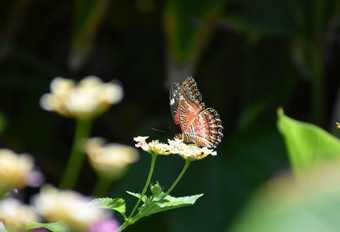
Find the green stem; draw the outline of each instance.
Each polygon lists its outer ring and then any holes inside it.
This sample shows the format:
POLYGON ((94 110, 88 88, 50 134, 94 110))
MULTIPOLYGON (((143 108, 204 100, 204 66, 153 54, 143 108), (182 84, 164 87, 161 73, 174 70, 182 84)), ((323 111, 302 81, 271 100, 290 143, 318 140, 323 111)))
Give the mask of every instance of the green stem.
POLYGON ((80 144, 84 139, 89 137, 91 126, 91 122, 93 121, 86 119, 77 119, 76 122, 76 126, 74 139, 71 152, 70 155, 65 171, 60 183, 60 188, 73 188, 78 179, 80 173, 84 158, 85 158, 83 151, 80 148, 80 144))
POLYGON ((6 195, 8 191, 6 188, 0 188, 0 200, 4 198, 6 195))
POLYGON ((165 197, 171 193, 171 192, 175 187, 181 179, 189 166, 192 160, 188 159, 187 158, 184 166, 181 172, 175 181, 169 189, 161 199, 161 200, 165 198, 165 197))
POLYGON ((93 190, 93 195, 99 197, 103 197, 108 191, 112 183, 112 179, 108 178, 107 177, 103 175, 99 175, 97 181, 97 182, 93 190))
MULTIPOLYGON (((159 201, 163 200, 166 196, 170 194, 171 192, 175 187, 181 179, 188 168, 192 160, 188 159, 187 159, 183 168, 181 172, 175 181, 169 189, 165 194, 159 201)), ((147 210, 150 210, 150 208, 144 208, 144 209, 143 213, 140 213, 136 215, 132 218, 130 219, 130 223, 132 224, 136 222, 143 217, 144 217, 145 213, 149 211, 147 210)))
POLYGON ((152 156, 151 164, 147 180, 143 190, 140 197, 135 205, 128 218, 116 231, 121 231, 131 224, 132 224, 136 221, 132 220, 132 217, 137 209, 145 194, 149 186, 154 169, 156 160, 158 154, 157 153, 153 153, 152 156))

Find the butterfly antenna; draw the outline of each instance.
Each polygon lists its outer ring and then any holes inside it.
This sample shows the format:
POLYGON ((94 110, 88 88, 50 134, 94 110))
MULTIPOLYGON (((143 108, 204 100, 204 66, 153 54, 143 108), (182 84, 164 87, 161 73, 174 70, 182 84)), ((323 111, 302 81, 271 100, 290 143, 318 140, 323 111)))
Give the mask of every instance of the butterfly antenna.
POLYGON ((158 132, 167 133, 167 131, 162 130, 154 128, 150 128, 153 130, 158 132))
POLYGON ((172 135, 175 134, 175 133, 172 127, 169 126, 169 130, 165 130, 167 131, 154 128, 150 128, 153 130, 159 132, 168 134, 172 135))

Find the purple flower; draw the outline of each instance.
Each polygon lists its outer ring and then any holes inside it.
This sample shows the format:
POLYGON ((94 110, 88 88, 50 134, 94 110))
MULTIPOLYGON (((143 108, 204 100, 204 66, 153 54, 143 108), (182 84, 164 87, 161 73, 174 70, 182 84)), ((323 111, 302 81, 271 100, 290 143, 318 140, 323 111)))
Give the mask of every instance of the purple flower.
POLYGON ((119 228, 120 224, 119 223, 116 219, 112 218, 108 218, 100 221, 93 224, 89 227, 88 232, 112 232, 119 228))

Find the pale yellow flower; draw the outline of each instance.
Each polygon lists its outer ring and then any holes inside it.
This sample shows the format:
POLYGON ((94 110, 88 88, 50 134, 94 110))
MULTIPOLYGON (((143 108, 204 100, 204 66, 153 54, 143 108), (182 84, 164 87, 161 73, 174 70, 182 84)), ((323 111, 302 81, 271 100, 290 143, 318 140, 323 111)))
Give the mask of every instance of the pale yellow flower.
POLYGON ((186 159, 199 160, 204 158, 209 155, 215 156, 216 155, 217 155, 216 151, 213 150, 206 147, 201 147, 197 146, 194 144, 187 144, 183 142, 183 141, 179 139, 174 139, 176 140, 169 140, 169 144, 177 148, 177 154, 181 156, 182 158, 186 159))
POLYGON ((157 140, 155 140, 150 143, 149 144, 150 150, 151 150, 156 153, 158 154, 165 155, 169 155, 171 154, 172 146, 164 143, 161 143, 157 140))
POLYGON ((209 155, 214 156, 218 154, 213 150, 206 147, 200 147, 193 144, 186 144, 181 140, 176 138, 173 140, 168 139, 168 144, 164 143, 160 143, 158 140, 154 140, 148 143, 146 142, 147 136, 140 136, 133 139, 138 142, 135 146, 140 147, 145 151, 151 153, 156 153, 161 155, 165 155, 176 154, 180 155, 182 158, 187 159, 197 160, 202 159, 209 155))
POLYGON ((64 223, 71 227, 71 230, 80 231, 84 231, 92 225, 109 217, 109 212, 104 209, 100 208, 100 206, 89 198, 82 195, 76 192, 69 190, 59 190, 51 186, 44 186, 41 190, 41 192, 33 198, 33 203, 37 211, 49 222, 55 222, 59 221, 64 223))
POLYGON ((34 211, 33 207, 26 205, 23 204, 19 201, 15 199, 11 198, 5 198, 0 201, 0 222, 2 222, 8 231, 14 232, 15 231, 26 231, 25 227, 27 223, 31 221, 35 221, 35 222, 39 220, 39 218, 35 211, 34 211))
POLYGON ((110 144, 105 144, 104 140, 100 138, 92 138, 87 141, 85 145, 85 150, 93 167, 99 174, 103 174, 108 177, 114 179, 120 178, 125 172, 128 166, 138 160, 138 152, 135 148, 128 146, 114 143, 110 144))
POLYGON ((8 149, 0 149, 0 189, 7 191, 14 188, 22 188, 28 185, 38 185, 34 183, 37 181, 40 182, 41 178, 37 172, 33 170, 34 166, 33 159, 30 155, 26 154, 19 155, 8 149))
POLYGON ((145 151, 149 153, 156 153, 162 155, 170 155, 172 150, 172 147, 167 144, 161 143, 157 140, 154 140, 149 143, 146 142, 146 139, 149 137, 147 136, 139 136, 134 138, 134 140, 138 143, 134 145, 141 148, 145 151))
POLYGON ((45 94, 40 98, 40 104, 43 109, 50 111, 54 111, 63 116, 77 118, 92 118, 97 116, 108 110, 111 105, 120 102, 123 96, 123 90, 120 85, 113 83, 103 83, 97 76, 87 76, 77 84, 74 81, 60 77, 56 77, 51 83, 50 90, 51 88, 51 93, 45 94))

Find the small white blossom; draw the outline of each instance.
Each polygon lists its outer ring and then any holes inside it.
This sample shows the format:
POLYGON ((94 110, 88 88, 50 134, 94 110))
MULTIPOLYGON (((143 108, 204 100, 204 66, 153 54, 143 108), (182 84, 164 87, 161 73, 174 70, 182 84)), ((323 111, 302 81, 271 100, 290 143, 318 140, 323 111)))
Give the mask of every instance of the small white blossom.
POLYGON ((60 221, 66 224, 76 231, 83 231, 87 230, 90 226, 103 220, 110 216, 108 212, 104 209, 100 208, 98 204, 90 200, 91 199, 71 190, 59 190, 51 186, 44 186, 41 191, 38 195, 34 196, 33 203, 37 211, 49 222, 55 222, 60 221))
POLYGON ((31 206, 25 205, 19 201, 13 198, 5 198, 0 201, 0 220, 4 225, 8 231, 25 231, 26 224, 29 222, 34 221, 38 221, 39 217, 31 206))
POLYGON ((50 111, 55 111, 59 114, 67 117, 82 118, 93 118, 103 113, 113 104, 120 102, 123 96, 123 90, 120 85, 112 83, 103 83, 97 76, 87 76, 76 85, 74 81, 60 77, 56 77, 51 83, 50 90, 51 88, 51 93, 45 94, 40 98, 40 104, 43 109, 50 111))
POLYGON ((138 152, 135 148, 128 146, 120 144, 112 143, 114 144, 108 144, 104 145, 104 140, 100 138, 92 138, 87 141, 85 145, 85 150, 89 158, 91 163, 94 168, 99 174, 103 174, 112 179, 116 179, 121 177, 124 173, 128 166, 138 160, 138 152))
POLYGON ((154 140, 148 144, 151 151, 158 154, 165 155, 170 155, 171 153, 171 146, 167 144, 163 143, 160 143, 158 140, 154 140))
POLYGON ((149 137, 147 136, 139 136, 134 138, 134 140, 138 143, 134 145, 141 148, 145 151, 149 153, 156 153, 162 155, 169 155, 173 152, 170 151, 173 150, 171 146, 167 144, 161 143, 157 140, 154 140, 149 143, 146 142, 146 139, 149 137))
POLYGON ((134 145, 137 147, 139 147, 143 149, 143 150, 148 152, 150 149, 147 143, 146 144, 146 139, 150 138, 148 137, 150 136, 137 136, 139 137, 135 137, 134 140, 138 143, 134 145))
POLYGON ((43 178, 41 173, 34 170, 34 166, 33 159, 30 155, 26 154, 19 155, 8 149, 0 149, 0 189, 8 191, 14 188, 22 188, 28 185, 31 186, 36 186, 41 184, 43 178))
POLYGON ((213 150, 206 147, 200 147, 193 144, 186 144, 180 139, 175 138, 174 140, 168 140, 168 144, 164 143, 160 143, 158 140, 154 140, 148 143, 146 142, 147 136, 140 136, 133 139, 138 142, 135 146, 140 147, 145 151, 151 153, 156 153, 161 155, 165 155, 176 154, 180 155, 182 158, 187 159, 197 160, 202 159, 209 155, 214 156, 218 154, 213 150))

